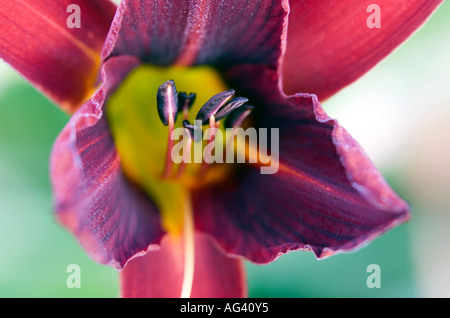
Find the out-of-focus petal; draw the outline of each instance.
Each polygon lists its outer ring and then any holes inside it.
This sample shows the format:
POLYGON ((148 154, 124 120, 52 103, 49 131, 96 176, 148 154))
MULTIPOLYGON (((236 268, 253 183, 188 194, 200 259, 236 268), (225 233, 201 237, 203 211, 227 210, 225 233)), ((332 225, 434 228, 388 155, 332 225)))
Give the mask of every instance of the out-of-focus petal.
POLYGON ((0 57, 8 63, 41 91, 66 110, 72 112, 89 98, 88 94, 92 93, 96 84, 100 61, 100 53, 116 9, 115 5, 108 0, 93 1, 87 0, 74 1, 70 0, 57 1, 53 0, 10 0, 0 2, 0 57), (72 4, 77 4, 80 9, 81 28, 69 28, 67 22, 74 11, 67 7, 72 4))
POLYGON ((102 54, 104 58, 123 54, 137 56, 146 62, 158 65, 178 64, 183 65, 206 64, 224 67, 241 63, 262 63, 275 67, 281 53, 281 37, 287 27, 286 22, 288 6, 286 1, 276 1, 212 0, 202 1, 198 0, 168 1, 123 0, 119 7, 102 54))
POLYGON ((105 82, 95 95, 75 113, 58 138, 54 146, 51 159, 51 176, 54 193, 54 204, 58 220, 73 233, 92 258, 99 262, 121 269, 129 259, 146 251, 150 245, 159 243, 163 233, 158 209, 151 199, 140 189, 129 182, 122 172, 120 162, 106 118, 103 114, 103 105, 110 91, 115 89, 131 68, 137 65, 138 61, 134 58, 122 57, 109 60, 104 67, 103 78, 105 82))
POLYGON ((373 67, 410 36, 417 28, 418 29, 443 0, 383 0, 377 1, 367 0, 361 1, 347 0, 316 1, 312 0, 290 0, 289 25, 283 71, 283 84, 286 94, 292 94, 300 92, 316 94, 322 101, 357 79, 373 67), (369 28, 367 22, 373 22, 374 4, 380 9, 380 28, 369 28))
MULTIPOLYGON (((315 95, 303 94, 286 97, 278 92, 276 82, 277 76, 253 67, 238 68, 235 85, 237 92, 249 97, 254 104, 254 125, 258 128, 279 128, 279 166, 276 174, 262 174, 259 167, 242 168, 226 185, 211 186, 194 193, 193 201, 197 229, 210 234, 230 253, 241 255, 256 263, 265 263, 290 250, 302 249, 311 250, 320 258, 329 256, 333 253, 352 250, 363 245, 394 226, 406 221, 409 217, 408 205, 395 194, 356 142, 337 122, 326 115, 315 95), (245 74, 251 74, 250 78, 244 78, 245 74), (242 83, 256 83, 248 85, 242 83)), ((269 139, 268 144, 272 145, 278 141, 269 139)))
MULTIPOLYGON (((183 242, 180 237, 167 235, 163 238, 160 250, 149 251, 146 255, 133 259, 120 274, 121 290, 121 296, 128 298, 142 298, 146 297, 159 298, 180 298, 184 271, 184 261, 183 242)), ((238 298, 247 296, 247 290, 244 264, 242 260, 228 256, 220 249, 216 245, 210 237, 200 233, 195 233, 195 262, 194 277, 191 295, 192 298, 238 298)))

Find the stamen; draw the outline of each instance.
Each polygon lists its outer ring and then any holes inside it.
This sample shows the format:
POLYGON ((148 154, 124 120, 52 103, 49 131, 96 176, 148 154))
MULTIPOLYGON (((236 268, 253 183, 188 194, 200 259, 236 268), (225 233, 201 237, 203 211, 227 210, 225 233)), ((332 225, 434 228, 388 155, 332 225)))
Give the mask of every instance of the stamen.
POLYGON ((218 110, 216 114, 215 113, 216 120, 220 120, 224 118, 234 111, 234 110, 238 108, 247 102, 248 102, 248 98, 242 97, 236 97, 229 102, 224 106, 218 110))
POLYGON ((165 167, 161 178, 168 178, 172 172, 173 166, 173 162, 171 156, 172 149, 174 145, 174 142, 171 137, 172 137, 172 131, 173 133, 178 111, 178 95, 175 84, 173 80, 169 80, 161 85, 158 89, 157 96, 157 108, 159 116, 163 124, 168 127, 168 137, 165 167))
POLYGON ((238 108, 234 109, 228 116, 225 120, 224 124, 225 128, 236 128, 241 126, 245 119, 249 116, 252 111, 254 107, 255 106, 249 105, 243 105, 238 108))
POLYGON ((197 120, 201 120, 203 124, 204 124, 208 123, 209 119, 223 106, 234 96, 235 92, 234 90, 227 90, 229 91, 222 92, 213 96, 210 100, 207 101, 199 111, 196 118, 197 120))
POLYGON ((174 130, 174 120, 172 114, 170 114, 168 120, 169 131, 168 136, 168 143, 166 155, 166 159, 164 171, 162 175, 163 180, 164 179, 168 178, 171 174, 173 169, 174 164, 172 158, 171 153, 174 145, 174 141, 172 139, 172 133, 174 130))
POLYGON ((226 119, 224 123, 225 128, 232 128, 232 132, 228 140, 227 139, 226 149, 230 149, 232 143, 236 134, 236 129, 241 126, 244 121, 250 114, 254 107, 250 105, 244 105, 234 110, 226 119))
POLYGON ((195 266, 195 236, 194 221, 193 216, 192 205, 189 194, 186 194, 184 198, 183 219, 183 231, 184 253, 184 269, 182 287, 181 294, 180 298, 189 298, 191 295, 193 283, 195 266))
POLYGON ((163 124, 166 126, 169 124, 169 116, 172 115, 174 123, 176 122, 178 110, 178 95, 175 84, 173 80, 169 80, 161 85, 158 89, 157 96, 157 105, 158 113, 163 124))
POLYGON ((178 111, 183 113, 183 119, 186 120, 188 119, 188 114, 189 110, 192 106, 195 101, 196 97, 196 93, 191 93, 188 95, 184 92, 180 92, 178 95, 178 101, 180 109, 178 111))
POLYGON ((178 179, 185 173, 186 167, 186 163, 190 161, 192 142, 195 142, 194 148, 200 147, 200 153, 207 157, 197 162, 195 158, 193 162, 200 163, 204 161, 198 175, 204 174, 213 161, 211 151, 216 151, 216 135, 220 125, 220 121, 225 118, 225 128, 233 128, 232 136, 226 141, 227 150, 231 141, 233 141, 235 136, 235 129, 242 124, 245 119, 251 112, 254 106, 245 105, 249 98, 241 97, 232 98, 236 92, 232 89, 217 94, 210 98, 201 108, 197 114, 194 126, 188 120, 188 113, 196 98, 196 94, 183 92, 177 93, 176 87, 174 81, 170 80, 161 85, 158 89, 157 98, 158 113, 163 124, 169 127, 169 135, 165 166, 163 174, 163 178, 171 178, 173 173, 174 165, 171 155, 174 146, 174 142, 171 137, 174 130, 177 115, 179 112, 183 113, 185 133, 183 149, 183 159, 179 166, 177 174, 175 178, 178 179), (201 152, 203 135, 202 125, 209 124, 209 142, 207 146, 209 151, 201 152))
MULTIPOLYGON (((217 130, 215 117, 213 114, 209 119, 209 130, 210 134, 209 138, 210 142, 208 143, 215 143, 216 137, 216 128, 217 130)), ((211 161, 210 155, 212 154, 209 152, 207 152, 208 158, 205 158, 204 164, 207 165, 208 165, 208 163, 206 163, 211 161)))
MULTIPOLYGON (((215 117, 213 114, 209 119, 209 130, 210 136, 208 137, 210 141, 209 141, 208 145, 213 144, 215 143, 216 139, 216 129, 218 129, 216 126, 216 122, 215 117)), ((211 161, 212 163, 211 152, 207 152, 206 151, 204 160, 202 164, 202 167, 200 171, 200 175, 203 175, 207 171, 209 166, 211 161)), ((212 148, 216 149, 215 146, 212 148)))
POLYGON ((188 129, 194 142, 200 142, 202 139, 203 135, 203 131, 201 127, 202 126, 192 125, 188 120, 184 120, 183 123, 184 128, 188 129))
POLYGON ((211 140, 212 142, 214 137, 215 139, 215 135, 216 123, 215 117, 213 114, 209 119, 210 125, 210 129, 212 136, 211 140))
MULTIPOLYGON (((186 140, 183 149, 186 150, 183 154, 183 159, 178 168, 177 177, 178 178, 179 178, 184 174, 186 167, 186 163, 191 161, 190 160, 191 154, 192 140, 193 138, 189 129, 185 127, 185 132, 184 136, 183 141, 186 140)), ((189 121, 185 121, 184 120, 183 124, 186 124, 184 123, 189 121)))

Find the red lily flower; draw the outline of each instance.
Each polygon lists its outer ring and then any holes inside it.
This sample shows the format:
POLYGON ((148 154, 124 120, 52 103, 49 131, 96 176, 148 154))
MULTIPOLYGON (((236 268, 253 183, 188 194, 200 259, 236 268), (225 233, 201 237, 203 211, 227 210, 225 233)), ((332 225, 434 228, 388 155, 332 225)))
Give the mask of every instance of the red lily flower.
MULTIPOLYGON (((409 218, 408 205, 396 195, 347 131, 324 112, 318 98, 325 99, 358 78, 388 54, 422 24, 442 1, 438 0, 377 1, 382 13, 382 28, 372 29, 366 25, 370 1, 330 1, 326 2, 274 0, 248 1, 191 1, 123 0, 118 8, 108 1, 78 0, 82 15, 82 28, 67 28, 67 6, 74 1, 32 0, 14 0, 0 4, 0 56, 44 93, 73 116, 56 141, 52 154, 51 169, 56 214, 60 222, 72 232, 93 259, 121 270, 122 297, 242 297, 247 295, 243 259, 264 265, 291 250, 310 250, 320 259, 338 252, 354 250, 409 218), (162 167, 166 164, 167 129, 158 119, 156 102, 157 88, 172 77, 183 90, 197 92, 196 107, 201 106, 213 95, 231 88, 240 96, 248 97, 254 108, 245 124, 257 128, 279 128, 279 171, 274 174, 260 174, 259 164, 208 166, 204 175, 191 167, 181 170, 181 177, 161 178, 162 167)), ((195 115, 194 107, 187 116, 195 115)))

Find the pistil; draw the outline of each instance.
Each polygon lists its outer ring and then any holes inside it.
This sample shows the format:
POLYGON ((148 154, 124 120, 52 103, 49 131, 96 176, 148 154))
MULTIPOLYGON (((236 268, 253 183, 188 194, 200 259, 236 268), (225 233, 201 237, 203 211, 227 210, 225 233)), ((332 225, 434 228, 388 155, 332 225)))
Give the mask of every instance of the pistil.
POLYGON ((183 279, 181 293, 180 298, 189 298, 191 295, 193 284, 194 275, 195 267, 195 233, 193 213, 192 208, 192 204, 188 193, 183 200, 184 204, 183 213, 183 233, 184 255, 184 264, 183 279))

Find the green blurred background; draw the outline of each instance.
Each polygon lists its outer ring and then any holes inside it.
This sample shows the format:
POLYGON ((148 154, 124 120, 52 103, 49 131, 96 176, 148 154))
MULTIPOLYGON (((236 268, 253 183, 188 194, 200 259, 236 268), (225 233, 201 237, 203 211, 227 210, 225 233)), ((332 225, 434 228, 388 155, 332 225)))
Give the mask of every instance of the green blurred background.
MULTIPOLYGON (((318 262, 310 252, 294 252, 283 256, 271 264, 262 266, 247 264, 250 297, 450 297, 450 124, 450 3, 443 4, 427 24, 408 41, 361 79, 323 104, 328 113, 339 120, 361 144, 395 190, 413 206, 412 221, 392 230, 357 252, 337 255, 318 262), (381 269, 381 289, 371 289, 366 286, 367 268, 371 264, 378 264, 381 269)), ((93 262, 85 253, 70 234, 56 223, 52 214, 48 166, 49 156, 53 142, 69 118, 43 97, 6 65, 0 62, 0 297, 117 297, 119 293, 117 271, 93 262), (66 286, 67 268, 71 263, 81 266, 81 289, 70 289, 66 286)))

